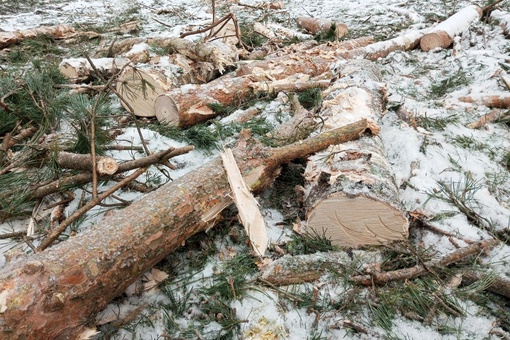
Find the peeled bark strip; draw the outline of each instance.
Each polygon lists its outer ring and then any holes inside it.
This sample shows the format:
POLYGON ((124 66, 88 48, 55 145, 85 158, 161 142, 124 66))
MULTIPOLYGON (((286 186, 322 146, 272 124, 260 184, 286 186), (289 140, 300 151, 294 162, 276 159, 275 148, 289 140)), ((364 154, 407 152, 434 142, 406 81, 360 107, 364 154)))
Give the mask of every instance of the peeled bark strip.
POLYGON ((11 45, 21 42, 23 40, 37 37, 43 35, 49 35, 56 39, 60 39, 64 38, 68 35, 75 32, 74 27, 67 25, 59 25, 55 26, 41 27, 33 29, 10 32, 0 32, 0 48, 4 48, 11 45))
POLYGON ((468 96, 459 97, 458 99, 462 102, 471 103, 480 105, 484 105, 491 108, 504 108, 502 109, 510 108, 510 94, 506 93, 500 94, 475 94, 468 96))
POLYGON ((480 7, 473 5, 466 7, 433 28, 426 34, 423 37, 420 41, 420 48, 426 52, 436 48, 446 48, 452 44, 455 36, 460 34, 464 31, 468 29, 470 25, 481 17, 484 11, 480 7))
MULTIPOLYGON (((178 248, 189 237, 212 226, 204 217, 220 203, 229 198, 231 192, 221 160, 218 156, 216 159, 149 194, 118 213, 106 218, 99 224, 45 251, 30 257, 24 255, 12 259, 0 272, 0 310, 2 321, 0 333, 4 338, 19 339, 59 339, 76 338, 95 314, 106 307, 109 301, 123 292, 134 281, 168 254, 178 248)), ((277 149, 266 149, 254 144, 252 140, 242 140, 235 151, 241 171, 251 189, 258 192, 268 186, 280 165, 298 157, 302 157, 336 143, 341 143, 359 136, 370 126, 365 119, 356 123, 334 131, 330 131, 304 141, 277 149)))
MULTIPOLYGON (((91 78, 94 74, 94 70, 86 58, 69 58, 64 60, 59 64, 59 69, 62 74, 71 81, 76 83, 85 81, 91 78)), ((92 60, 98 71, 106 78, 110 78, 115 72, 119 70, 131 61, 125 58, 98 58, 92 60)))
MULTIPOLYGON (((90 171, 93 169, 92 158, 90 154, 75 154, 67 152, 59 152, 57 161, 59 165, 64 168, 71 169, 90 171)), ((111 157, 96 156, 96 170, 99 175, 111 175, 117 172, 119 165, 116 160, 111 157)))
MULTIPOLYGON (((385 151, 379 136, 367 136, 357 140, 333 147, 309 158, 305 174, 307 182, 304 191, 304 205, 306 212, 306 228, 331 239, 332 243, 344 247, 358 247, 364 245, 377 245, 408 238, 408 222, 402 211, 391 167, 385 155, 385 151)), ((355 121, 358 117, 377 121, 383 112, 385 101, 385 88, 378 83, 381 76, 375 64, 365 60, 354 60, 348 62, 341 71, 340 78, 324 95, 323 107, 320 113, 326 128, 337 128, 355 121)))

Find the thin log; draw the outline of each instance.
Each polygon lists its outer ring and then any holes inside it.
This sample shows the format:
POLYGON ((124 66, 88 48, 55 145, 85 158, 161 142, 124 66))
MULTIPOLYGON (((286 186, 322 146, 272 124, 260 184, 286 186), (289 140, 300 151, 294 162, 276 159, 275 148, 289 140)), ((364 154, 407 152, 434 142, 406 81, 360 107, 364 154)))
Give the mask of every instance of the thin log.
MULTIPOLYGON (((58 152, 57 163, 63 168, 87 171, 92 171, 93 167, 91 154, 77 154, 66 152, 58 152)), ((101 156, 96 156, 96 170, 99 175, 111 175, 115 174, 118 170, 119 165, 115 159, 111 157, 101 156)))
MULTIPOLYGON (((187 238, 215 224, 204 220, 211 210, 218 214, 217 205, 228 199, 231 193, 221 159, 216 159, 147 195, 118 213, 108 217, 96 225, 62 243, 29 258, 23 256, 11 260, 0 272, 0 309, 2 313, 2 326, 0 333, 3 337, 33 339, 49 338, 53 339, 76 338, 94 314, 105 308, 109 301, 120 294, 134 281, 171 252, 180 247, 187 238)), ((334 143, 341 143, 360 136, 370 125, 365 119, 334 131, 330 131, 298 143, 276 149, 266 149, 250 140, 242 139, 234 151, 246 182, 255 192, 259 192, 270 184, 280 165, 297 157, 301 157, 320 150, 334 143)))
POLYGON ((424 35, 420 41, 420 48, 426 52, 438 48, 448 48, 453 42, 454 37, 460 34, 464 31, 467 30, 472 23, 480 19, 483 13, 483 9, 475 5, 471 5, 464 8, 443 22, 437 25, 424 35))
POLYGON ((341 55, 345 58, 351 59, 356 58, 362 58, 374 61, 380 58, 384 58, 392 52, 399 51, 406 51, 415 49, 419 45, 421 40, 425 33, 422 29, 416 31, 412 31, 400 36, 387 40, 373 43, 367 46, 358 48, 351 51, 343 52, 341 55))
POLYGON ((0 32, 0 48, 4 48, 11 45, 18 43, 26 39, 35 38, 38 36, 47 35, 51 36, 56 39, 61 39, 75 32, 74 27, 67 25, 57 25, 55 26, 50 26, 18 31, 10 32, 0 32))
POLYGON ((425 274, 433 269, 440 269, 473 255, 479 254, 492 248, 499 244, 499 241, 495 239, 488 239, 470 245, 452 252, 440 259, 429 261, 421 265, 417 265, 413 267, 387 272, 375 272, 370 275, 353 276, 351 279, 353 283, 369 286, 376 283, 378 285, 393 281, 399 281, 414 278, 425 274))
MULTIPOLYGON (((311 230, 330 239, 334 245, 346 247, 357 247, 365 245, 379 245, 393 241, 406 239, 408 234, 408 222, 403 212, 391 167, 385 155, 384 146, 380 137, 376 135, 362 138, 330 148, 309 158, 305 172, 304 205, 307 230, 311 230)), ((377 122, 385 109, 386 91, 380 84, 381 75, 375 63, 365 60, 352 60, 347 62, 341 70, 337 81, 323 93, 323 104, 319 114, 324 122, 324 128, 337 128, 362 117, 377 122)))
POLYGON ((495 109, 481 117, 480 119, 475 122, 471 123, 470 122, 467 126, 468 128, 477 129, 481 128, 487 124, 488 123, 492 123, 504 117, 509 115, 509 113, 499 109, 495 109))
MULTIPOLYGON (((63 178, 38 187, 31 192, 30 199, 35 199, 42 198, 50 194, 61 191, 65 188, 82 185, 92 181, 92 173, 85 173, 63 178)), ((185 147, 174 149, 162 151, 142 158, 122 163, 120 163, 116 174, 155 164, 186 153, 194 149, 193 145, 185 147)), ((99 179, 107 179, 108 177, 101 176, 99 179)))
POLYGON ((471 94, 473 95, 459 97, 458 100, 462 102, 471 103, 480 105, 484 105, 491 108, 501 108, 506 109, 510 108, 510 94, 506 93, 502 93, 500 94, 471 94))
POLYGON ((486 273, 482 274, 475 271, 467 271, 462 273, 463 285, 471 284, 483 280, 487 277, 487 284, 485 290, 489 291, 496 294, 503 296, 510 299, 510 281, 508 278, 504 278, 496 274, 489 273, 489 274, 486 273))

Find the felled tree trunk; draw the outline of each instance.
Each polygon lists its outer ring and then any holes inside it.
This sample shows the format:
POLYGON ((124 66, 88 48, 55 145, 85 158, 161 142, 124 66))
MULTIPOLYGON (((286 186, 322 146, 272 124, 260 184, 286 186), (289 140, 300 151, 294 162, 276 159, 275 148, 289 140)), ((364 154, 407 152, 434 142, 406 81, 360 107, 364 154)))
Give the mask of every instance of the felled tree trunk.
POLYGON ((17 31, 11 32, 0 32, 0 48, 4 48, 10 45, 18 43, 25 39, 34 38, 38 36, 45 35, 49 35, 56 39, 60 39, 64 38, 68 35, 74 33, 75 31, 73 27, 68 25, 59 25, 53 26, 42 27, 26 30, 17 31))
POLYGON ((338 40, 343 37, 347 34, 348 30, 347 25, 340 23, 336 23, 328 19, 315 18, 309 17, 299 17, 297 20, 297 24, 311 34, 326 33, 331 30, 334 25, 335 29, 335 35, 338 40))
MULTIPOLYGON (((63 339, 76 338, 94 314, 103 309, 109 301, 121 293, 138 277, 182 244, 189 237, 214 225, 216 218, 230 202, 231 191, 220 157, 153 192, 121 211, 104 219, 101 223, 66 241, 31 257, 21 256, 10 260, 0 273, 0 309, 2 324, 0 332, 3 338, 18 339, 63 339)), ((239 167, 248 185, 255 191, 260 191, 270 183, 281 164, 323 149, 329 145, 344 142, 358 137, 370 126, 365 119, 335 131, 330 131, 301 142, 276 149, 266 149, 248 139, 242 139, 235 150, 239 167)))
POLYGON ((466 7, 435 27, 431 29, 428 33, 424 35, 420 41, 420 46, 423 51, 429 51, 436 48, 446 48, 452 44, 455 36, 458 35, 469 28, 470 24, 482 17, 483 11, 480 7, 473 5, 466 7))
MULTIPOLYGON (((59 69, 62 74, 72 82, 76 83, 85 81, 94 76, 94 70, 89 61, 85 58, 69 58, 64 60, 59 64, 59 69)), ((98 58, 96 59, 92 59, 92 61, 97 70, 106 78, 110 78, 115 73, 131 61, 126 58, 98 58)))
MULTIPOLYGON (((353 247, 382 244, 395 240, 404 240, 408 234, 408 222, 402 211, 391 167, 385 155, 385 151, 379 136, 367 136, 357 140, 332 147, 309 158, 305 172, 307 184, 304 189, 304 206, 306 213, 306 231, 312 231, 331 239, 334 244, 345 247, 353 247)), ((385 104, 386 89, 379 84, 381 76, 375 64, 365 60, 354 60, 349 62, 342 68, 339 80, 326 91, 320 116, 324 121, 324 128, 337 128, 360 118, 378 121, 385 104)))
POLYGON ((362 58, 374 61, 380 58, 383 58, 392 52, 399 51, 404 51, 411 50, 417 47, 425 33, 421 30, 417 31, 412 31, 403 35, 387 40, 374 43, 348 51, 343 52, 342 56, 349 59, 356 58, 362 58))

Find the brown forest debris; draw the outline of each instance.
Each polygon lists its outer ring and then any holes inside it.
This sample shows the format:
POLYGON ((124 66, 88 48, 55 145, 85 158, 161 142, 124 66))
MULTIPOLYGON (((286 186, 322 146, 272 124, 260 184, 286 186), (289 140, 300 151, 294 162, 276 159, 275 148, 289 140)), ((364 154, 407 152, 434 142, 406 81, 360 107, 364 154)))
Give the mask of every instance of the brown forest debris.
MULTIPOLYGON (((168 254, 180 246, 190 236, 211 227, 211 221, 204 221, 204 217, 228 200, 231 193, 221 160, 218 156, 216 159, 149 194, 118 213, 106 218, 99 224, 57 246, 28 258, 20 257, 11 260, 0 272, 0 307, 3 323, 0 331, 3 336, 14 338, 38 339, 43 338, 73 338, 82 331, 93 315, 104 308, 110 300, 122 293, 129 285, 168 254)), ((332 144, 341 143, 359 136, 370 126, 366 120, 361 121, 334 131, 330 131, 298 143, 276 149, 265 149, 246 139, 241 140, 235 151, 241 171, 250 188, 257 193, 269 184, 281 164, 320 150, 332 144)))
POLYGON ((458 99, 463 102, 476 104, 480 105, 484 105, 491 108, 501 108, 505 109, 510 108, 510 94, 506 93, 500 94, 471 94, 473 95, 459 97, 458 99))
MULTIPOLYGON (((59 152, 58 154, 57 161, 60 167, 71 169, 87 171, 92 171, 93 168, 91 155, 87 154, 77 154, 66 152, 59 152)), ((100 156, 96 156, 96 170, 99 175, 111 175, 116 173, 119 166, 117 162, 114 158, 110 157, 100 156)))
POLYGON ((473 255, 478 254, 494 247, 500 242, 495 239, 488 239, 470 245, 452 252, 440 259, 429 261, 423 264, 408 268, 386 272, 375 272, 370 275, 353 276, 351 279, 354 283, 363 285, 382 284, 392 281, 399 281, 417 277, 423 275, 431 270, 444 267, 473 255))

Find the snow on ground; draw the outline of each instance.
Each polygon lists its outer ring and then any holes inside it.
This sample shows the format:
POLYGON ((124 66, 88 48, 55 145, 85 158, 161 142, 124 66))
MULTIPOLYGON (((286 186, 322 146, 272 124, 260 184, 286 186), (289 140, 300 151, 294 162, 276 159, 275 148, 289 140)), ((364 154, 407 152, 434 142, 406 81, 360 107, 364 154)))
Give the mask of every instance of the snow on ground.
MULTIPOLYGON (((501 29, 493 24, 475 23, 470 31, 463 33, 460 52, 453 57, 451 49, 427 53, 419 51, 396 52, 377 62, 383 74, 383 81, 388 87, 388 108, 403 107, 417 119, 428 120, 431 124, 416 126, 398 117, 395 110, 389 110, 383 118, 381 135, 400 190, 401 201, 407 211, 417 211, 435 218, 431 224, 445 231, 475 241, 489 238, 488 232, 475 226, 450 203, 440 199, 440 182, 450 188, 462 190, 468 182, 474 185, 471 208, 492 223, 496 231, 510 227, 510 173, 502 165, 503 157, 510 152, 509 128, 503 124, 489 124, 477 131, 465 126, 491 111, 486 107, 462 103, 457 98, 466 94, 502 92, 507 91, 497 78, 502 65, 509 62, 510 43, 502 34, 501 29), (443 82, 453 81, 457 77, 465 77, 459 85, 441 93, 431 91, 443 82)), ((293 306, 273 290, 254 286, 246 295, 230 304, 238 319, 243 321, 235 338, 254 339, 368 339, 383 334, 394 339, 480 339, 489 338, 496 319, 470 300, 462 302, 466 317, 445 317, 442 326, 451 328, 448 332, 402 316, 395 317, 391 330, 375 327, 367 334, 357 334, 340 327, 350 314, 327 312, 316 322, 316 315, 303 307, 293 306)), ((37 6, 10 5, 0 16, 0 29, 7 31, 57 24, 98 25, 123 17, 143 21, 141 35, 178 35, 186 27, 205 23, 210 17, 209 2, 197 0, 178 1, 164 0, 136 0, 85 1, 49 0, 38 2, 37 6), (168 14, 156 15, 156 9, 171 9, 168 14), (156 22, 154 18, 167 23, 171 28, 156 22)), ((373 34, 379 39, 391 38, 407 30, 428 28, 432 19, 447 16, 472 2, 456 1, 336 0, 288 0, 281 15, 287 20, 267 23, 295 29, 293 19, 299 16, 311 16, 336 20, 347 24, 353 35, 373 34)), ((169 335, 186 338, 218 338, 222 331, 221 319, 204 326, 194 316, 201 315, 199 294, 190 294, 187 313, 172 318, 156 306, 172 304, 169 295, 152 291, 110 305, 105 313, 113 310, 124 316, 142 303, 153 305, 140 314, 151 322, 136 322, 110 334, 115 339, 157 339, 168 333, 170 319, 181 333, 169 335)), ((191 273, 187 283, 170 282, 173 298, 183 299, 191 289, 198 291, 211 284, 211 280, 222 271, 219 254, 212 255, 200 271, 191 273)), ((291 226, 285 226, 283 213, 273 209, 264 209, 271 241, 277 244, 291 241, 291 226)), ((324 276, 317 284, 296 285, 294 294, 318 290, 333 303, 347 297, 344 287, 324 276)), ((510 278, 510 246, 500 245, 490 253, 488 261, 493 271, 504 277, 510 278)), ((423 230, 418 238, 422 245, 441 255, 457 249, 447 237, 423 230)), ((174 159, 179 169, 170 173, 174 179, 202 164, 211 156, 198 150, 174 159)), ((167 139, 152 131, 144 130, 144 137, 152 151, 159 151, 171 146, 177 147, 186 145, 167 139)), ((230 6, 241 18, 250 18, 251 12, 230 1, 217 1, 218 6, 230 6)), ((119 139, 139 146, 139 137, 134 129, 126 129, 119 139)), ((217 241, 219 248, 231 249, 231 255, 246 251, 221 239, 217 241)), ((131 159, 132 155, 126 152, 111 152, 116 158, 131 159)), ((362 325, 367 320, 352 320, 362 325)), ((257 2, 245 0, 246 5, 257 2)), ((10 248, 4 243, 1 250, 10 248)), ((4 259, 0 255, 0 268, 4 259)))

